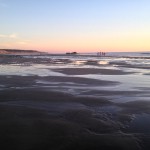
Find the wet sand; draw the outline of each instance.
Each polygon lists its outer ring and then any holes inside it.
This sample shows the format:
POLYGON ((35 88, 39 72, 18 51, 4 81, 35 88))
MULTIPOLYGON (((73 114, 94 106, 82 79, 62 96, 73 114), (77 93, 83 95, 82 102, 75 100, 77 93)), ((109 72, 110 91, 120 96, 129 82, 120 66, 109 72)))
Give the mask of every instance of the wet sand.
MULTIPOLYGON (((106 96, 122 95, 122 101, 124 101, 124 97, 128 95, 135 95, 141 93, 136 89, 133 91, 111 91, 102 89, 100 90, 92 89, 87 87, 102 87, 109 86, 114 87, 120 84, 120 82, 85 78, 74 76, 40 76, 36 75, 32 76, 24 76, 14 75, 2 76, 1 74, 0 79, 0 142, 1 140, 0 149, 31 150, 46 150, 50 149, 55 150, 100 150, 98 149, 107 150, 113 149, 120 150, 146 150, 150 149, 150 132, 142 133, 127 130, 130 123, 135 119, 135 115, 146 114, 150 114, 150 102, 141 100, 129 102, 116 103, 107 98, 106 96), (72 86, 75 87, 72 93, 72 86)), ((101 74, 114 75, 125 75, 135 72, 124 72, 119 70, 103 69, 99 69, 71 68, 51 69, 67 75, 101 74)), ((28 59, 21 60, 21 58, 12 60, 8 57, 10 65, 15 61, 21 63, 26 63, 28 59)), ((3 61, 4 65, 7 61, 6 59, 3 61)), ((65 64, 70 61, 64 60, 65 64)), ((51 60, 49 58, 46 63, 51 60)), ((29 62, 31 61, 35 63, 32 59, 29 62)))
POLYGON ((64 74, 71 75, 82 75, 91 74, 95 74, 110 75, 121 75, 132 74, 135 72, 124 72, 121 70, 105 69, 100 69, 92 68, 94 69, 90 68, 63 68, 59 69, 53 69, 53 71, 59 72, 64 74))
MULTIPOLYGON (((93 149, 127 149, 136 150, 143 147, 141 140, 145 141, 149 138, 141 135, 123 132, 128 122, 131 121, 134 113, 149 112, 150 103, 146 102, 145 103, 141 102, 142 105, 136 102, 120 104, 114 103, 105 98, 98 98, 82 96, 77 97, 71 94, 55 91, 48 87, 40 87, 40 85, 36 85, 36 80, 40 80, 42 77, 35 76, 31 77, 15 76, 0 76, 0 83, 6 86, 6 87, 0 90, 0 128, 1 136, 0 134, 1 146, 7 149, 13 148, 17 150, 22 149, 28 150, 31 149, 59 149, 63 150, 70 149, 86 149, 84 150, 93 149), (120 108, 114 112, 101 111, 101 108, 110 107, 112 106, 120 108), (145 106, 148 108, 145 110, 145 106), (136 109, 129 109, 134 108, 136 109)), ((50 80, 50 77, 45 77, 45 81, 50 80)), ((81 80, 70 79, 75 82, 81 80)), ((143 149, 146 148, 147 144, 143 149)))
POLYGON ((0 127, 1 133, 0 138, 2 143, 0 147, 4 146, 5 149, 13 148, 16 149, 78 149, 100 149, 98 148, 107 149, 111 148, 120 149, 139 149, 139 145, 138 141, 134 135, 121 132, 122 123, 114 122, 106 112, 106 114, 96 113, 95 111, 96 107, 100 107, 112 104, 108 100, 104 99, 84 98, 79 97, 77 98, 68 94, 52 92, 46 92, 39 89, 33 89, 27 90, 9 90, 4 92, 0 91, 0 98, 1 100, 0 105, 1 111, 0 120, 0 127))

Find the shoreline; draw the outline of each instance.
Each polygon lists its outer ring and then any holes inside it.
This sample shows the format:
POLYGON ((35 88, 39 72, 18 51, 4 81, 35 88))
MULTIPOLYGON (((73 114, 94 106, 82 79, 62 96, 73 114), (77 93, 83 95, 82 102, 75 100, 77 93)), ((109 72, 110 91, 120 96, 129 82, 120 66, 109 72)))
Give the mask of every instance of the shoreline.
POLYGON ((121 61, 120 64, 117 62, 106 64, 98 64, 96 60, 88 60, 82 64, 77 65, 72 63, 73 61, 68 59, 62 60, 63 59, 35 58, 25 58, 18 56, 12 57, 0 57, 0 69, 4 74, 0 76, 0 130, 1 134, 0 137, 1 143, 0 148, 4 147, 8 149, 12 148, 16 150, 24 149, 25 150, 42 150, 52 149, 55 150, 81 150, 102 149, 107 150, 114 149, 118 150, 122 149, 135 150, 148 150, 150 146, 149 142, 150 138, 149 125, 150 127, 150 102, 148 99, 149 93, 149 89, 147 81, 148 77, 148 72, 146 72, 145 66, 140 70, 138 70, 141 65, 135 65, 136 69, 131 68, 128 71, 128 67, 125 68, 121 65, 128 66, 127 62, 121 61), (130 85, 131 81, 127 80, 132 78, 134 83, 144 83, 139 85, 137 84, 130 85), (141 82, 134 77, 141 77, 141 82), (126 85, 126 88, 120 89, 122 85, 126 85), (141 75, 141 70, 145 72, 141 75), (125 101, 128 97, 129 101, 125 101), (27 63, 29 65, 22 65, 27 63), (112 66, 118 64, 118 66, 112 66), (119 101, 116 101, 118 97, 119 101))

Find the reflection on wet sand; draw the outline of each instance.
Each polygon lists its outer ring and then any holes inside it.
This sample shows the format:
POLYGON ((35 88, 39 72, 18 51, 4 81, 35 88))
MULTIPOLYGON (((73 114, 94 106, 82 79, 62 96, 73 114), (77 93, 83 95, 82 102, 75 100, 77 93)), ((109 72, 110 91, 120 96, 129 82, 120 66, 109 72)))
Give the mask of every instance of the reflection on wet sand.
MULTIPOLYGON (((74 150, 109 149, 146 150, 150 149, 149 114, 150 116, 149 85, 149 72, 144 65, 137 62, 136 63, 134 57, 132 62, 130 58, 120 58, 108 57, 104 58, 90 57, 76 57, 72 59, 66 58, 61 59, 61 56, 52 56, 39 58, 35 56, 25 57, 21 56, 15 57, 6 57, 6 56, 0 59, 0 112, 0 133, 1 147, 8 149, 12 148, 18 150, 22 149, 26 150, 33 149, 39 150, 41 149, 45 150, 49 149, 58 150, 74 150)), ((141 60, 144 61, 148 64, 148 59, 141 60)))

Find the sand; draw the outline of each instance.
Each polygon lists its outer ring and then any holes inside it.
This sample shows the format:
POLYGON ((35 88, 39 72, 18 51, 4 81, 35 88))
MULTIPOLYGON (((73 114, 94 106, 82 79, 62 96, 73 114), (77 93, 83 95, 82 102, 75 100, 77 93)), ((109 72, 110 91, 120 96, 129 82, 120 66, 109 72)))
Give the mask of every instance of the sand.
MULTIPOLYGON (((0 78, 1 83, 7 86, 0 91, 0 111, 1 109, 0 118, 0 130, 1 134, 0 137, 1 143, 0 147, 7 149, 13 148, 17 150, 22 149, 28 150, 31 149, 59 149, 63 150, 70 149, 86 149, 84 150, 93 149, 132 149, 130 150, 137 149, 136 150, 141 148, 142 144, 139 140, 136 134, 127 133, 123 133, 126 123, 132 120, 132 114, 136 112, 130 112, 130 108, 137 105, 140 109, 142 106, 135 103, 116 104, 110 101, 105 98, 84 97, 80 96, 77 97, 71 94, 55 91, 50 90, 49 88, 37 86, 35 80, 40 79, 41 77, 33 76, 34 77, 12 76, 10 77, 2 76, 0 78), (97 109, 112 106, 120 107, 120 111, 114 113, 100 112, 97 109), (14 87, 21 87, 17 88, 14 87)), ((150 103, 143 103, 143 106, 147 106, 147 112, 149 109, 150 103)), ((47 77, 42 77, 45 81, 52 78, 47 77)), ((139 114, 142 110, 139 109, 139 114)), ((76 80, 71 79, 75 82, 76 80)), ((135 110, 137 113, 138 109, 135 110)))
POLYGON ((124 72, 120 70, 106 69, 100 69, 92 68, 94 69, 90 68, 63 68, 59 69, 53 69, 53 71, 59 72, 64 74, 71 75, 82 75, 91 74, 95 74, 110 75, 121 75, 132 74, 135 72, 124 72))
MULTIPOLYGON (((133 121, 135 114, 150 113, 150 102, 146 101, 137 101, 120 103, 116 103, 107 98, 106 95, 110 97, 117 95, 122 95, 122 99, 127 95, 134 95, 139 94, 139 91, 121 91, 97 90, 93 88, 87 89, 89 87, 96 87, 115 86, 121 83, 113 81, 91 79, 74 76, 40 76, 36 75, 32 76, 24 76, 14 75, 2 76, 1 74, 0 79, 0 144, 0 149, 31 150, 101 150, 108 150, 112 149, 119 150, 148 150, 150 146, 149 142, 150 138, 149 134, 143 133, 128 132, 126 129, 129 124, 133 121), (73 92, 69 90, 72 86, 75 87, 73 92), (97 93, 102 96, 96 97, 97 93)), ((103 69, 96 70, 98 69, 70 68, 64 68, 60 69, 55 69, 55 71, 68 75, 79 75, 90 74, 125 75, 135 72, 124 72, 119 70, 103 69)), ((8 57, 7 59, 2 58, 0 61, 4 64, 13 64, 14 61, 21 63, 27 63, 26 59, 17 56, 18 58, 12 59, 8 57)), ((36 63, 35 60, 30 60, 32 63, 36 63)), ((50 58, 46 63, 51 62, 50 58)), ((63 61, 67 62, 68 60, 63 61)))
POLYGON ((1 146, 7 149, 13 148, 16 149, 100 149, 98 148, 107 149, 111 148, 120 149, 139 149, 139 144, 137 138, 130 134, 125 134, 120 131, 120 124, 112 120, 105 114, 95 114, 93 106, 99 106, 110 105, 109 101, 101 99, 76 98, 67 94, 51 92, 41 92, 38 90, 10 90, 6 92, 8 96, 1 92, 0 97, 1 101, 0 105, 1 111, 0 118, 0 133, 1 131, 0 139, 2 143, 1 146))

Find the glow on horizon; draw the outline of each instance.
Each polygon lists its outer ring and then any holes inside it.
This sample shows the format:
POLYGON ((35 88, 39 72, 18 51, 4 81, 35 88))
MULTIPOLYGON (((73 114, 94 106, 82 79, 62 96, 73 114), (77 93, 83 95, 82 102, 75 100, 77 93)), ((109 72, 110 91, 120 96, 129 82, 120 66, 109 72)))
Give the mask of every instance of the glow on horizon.
POLYGON ((51 53, 58 52, 67 52, 71 51, 84 52, 95 52, 99 50, 108 52, 113 51, 150 51, 150 22, 149 18, 150 14, 150 0, 128 0, 124 1, 112 0, 92 0, 45 0, 28 0, 24 1, 16 0, 11 1, 9 0, 0 0, 0 15, 1 19, 0 30, 0 48, 31 49, 43 51, 47 51, 51 53))

